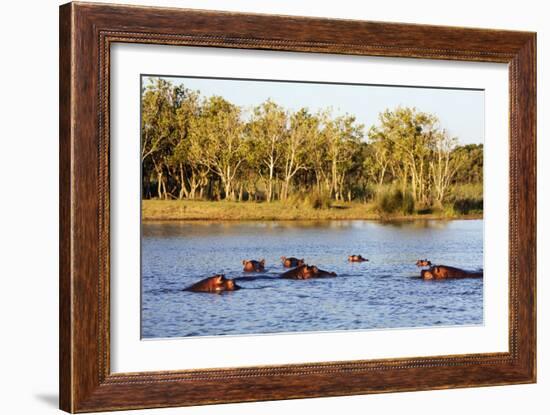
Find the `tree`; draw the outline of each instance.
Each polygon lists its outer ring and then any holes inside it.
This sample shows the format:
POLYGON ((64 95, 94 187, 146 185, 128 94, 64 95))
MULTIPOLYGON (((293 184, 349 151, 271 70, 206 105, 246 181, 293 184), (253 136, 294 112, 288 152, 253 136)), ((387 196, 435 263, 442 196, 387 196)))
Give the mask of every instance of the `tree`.
POLYGON ((453 153, 457 145, 458 141, 456 137, 450 137, 444 129, 433 134, 434 139, 432 145, 433 156, 430 161, 430 168, 431 182, 433 186, 434 199, 437 206, 442 206, 445 197, 452 180, 456 173, 460 165, 464 163, 464 154, 456 153, 454 158, 453 153))
POLYGON ((369 137, 381 158, 381 165, 384 165, 385 157, 389 154, 393 155, 388 164, 393 171, 394 175, 398 175, 402 184, 402 190, 405 191, 409 184, 415 201, 427 202, 426 186, 426 177, 427 161, 429 154, 429 149, 438 133, 438 119, 433 115, 421 112, 413 108, 405 108, 399 107, 392 111, 387 110, 379 115, 380 125, 371 129, 369 133, 369 137))
POLYGON ((318 133, 318 119, 310 114, 306 109, 303 108, 291 115, 289 132, 285 136, 283 141, 282 162, 282 178, 283 180, 281 192, 281 200, 287 199, 291 181, 298 171, 306 168, 306 156, 307 143, 313 140, 318 133))
POLYGON ((352 166, 352 157, 354 152, 358 150, 358 145, 363 134, 363 125, 355 125, 355 117, 347 115, 338 117, 333 120, 326 114, 323 121, 324 127, 322 133, 326 138, 327 152, 327 157, 330 164, 330 176, 331 178, 330 191, 331 196, 336 200, 344 199, 343 186, 347 172, 352 166))
MULTIPOLYGON (((159 198, 168 198, 165 173, 168 159, 173 146, 173 141, 177 136, 175 117, 177 109, 186 95, 183 87, 175 87, 168 81, 158 77, 148 85, 142 93, 141 154, 142 165, 151 163, 156 174, 157 188, 157 194, 159 198)), ((143 178, 149 180, 147 176, 143 178)))
POLYGON ((371 142, 369 145, 367 154, 364 161, 364 166, 375 183, 379 186, 383 184, 386 177, 386 173, 390 164, 392 157, 390 146, 388 145, 389 141, 383 139, 383 136, 379 136, 374 129, 376 127, 372 127, 368 134, 371 138, 371 142))
POLYGON ((459 146, 453 151, 453 157, 462 157, 464 161, 458 167, 457 172, 453 180, 453 183, 481 183, 483 180, 483 144, 467 144, 469 145, 459 146))
POLYGON ((273 197, 273 186, 276 175, 276 169, 283 154, 283 144, 287 131, 287 115, 283 108, 279 106, 272 101, 268 100, 254 109, 252 117, 248 127, 248 133, 254 144, 253 152, 259 174, 262 178, 266 176, 266 198, 267 202, 271 201, 273 197))
POLYGON ((224 197, 231 200, 235 199, 234 188, 234 183, 240 167, 245 159, 244 123, 240 120, 241 112, 239 108, 221 97, 213 96, 203 103, 200 116, 192 120, 190 125, 191 147, 192 154, 203 165, 220 178, 224 192, 224 197))
POLYGON ((315 192, 336 201, 371 200, 377 192, 387 192, 386 187, 398 187, 401 194, 407 193, 423 206, 441 205, 452 200, 459 191, 479 191, 480 185, 461 190, 458 185, 469 183, 477 184, 483 181, 483 144, 458 145, 458 141, 441 128, 435 115, 422 112, 414 108, 400 107, 379 113, 379 122, 368 130, 368 141, 365 141, 364 127, 348 114, 336 116, 328 109, 313 114, 304 108, 294 111, 286 110, 270 99, 247 112, 221 97, 202 98, 199 91, 193 91, 160 78, 148 80, 142 91, 141 151, 143 197, 190 199, 205 198, 212 200, 257 200, 257 193, 265 191, 265 200, 288 199, 292 192, 315 192))
MULTIPOLYGON (((312 171, 313 179, 313 185, 318 193, 330 193, 330 171, 328 159, 328 136, 321 131, 314 139, 307 142, 306 145, 307 153, 306 168, 312 171)), ((318 113, 317 118, 321 117, 318 113)))
POLYGON ((177 173, 175 176, 180 185, 178 199, 185 198, 194 199, 198 196, 196 191, 200 189, 199 197, 202 197, 202 193, 208 182, 209 167, 203 163, 199 153, 196 152, 200 147, 200 140, 192 131, 201 113, 201 109, 200 96, 198 92, 186 90, 186 95, 180 106, 176 112, 176 126, 178 134, 172 155, 170 159, 170 165, 177 173))

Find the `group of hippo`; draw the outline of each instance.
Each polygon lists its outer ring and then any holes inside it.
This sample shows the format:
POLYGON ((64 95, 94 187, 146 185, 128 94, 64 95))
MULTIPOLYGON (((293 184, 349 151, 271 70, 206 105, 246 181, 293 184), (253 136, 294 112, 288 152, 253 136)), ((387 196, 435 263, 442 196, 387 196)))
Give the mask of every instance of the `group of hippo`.
MULTIPOLYGON (((315 265, 309 265, 305 263, 304 258, 300 259, 293 257, 283 257, 281 259, 283 267, 291 269, 281 274, 279 278, 288 279, 308 279, 313 278, 336 277, 336 273, 327 271, 320 269, 315 265)), ((199 292, 218 293, 225 291, 233 291, 242 288, 236 284, 234 279, 228 279, 222 274, 218 274, 202 280, 185 289, 185 291, 199 292)), ((256 273, 265 272, 265 259, 260 260, 242 260, 243 272, 256 273)), ((349 257, 359 258, 364 259, 359 255, 354 255, 349 257)), ((353 262, 357 262, 350 259, 349 260, 353 262)))
MULTIPOLYGON (((279 275, 281 278, 292 279, 303 279, 327 277, 335 277, 336 273, 322 270, 313 264, 312 266, 305 264, 304 259, 300 259, 293 257, 281 257, 282 264, 286 268, 292 268, 292 269, 279 275)), ((259 261, 253 260, 243 260, 243 272, 265 272, 265 258, 259 261)))
MULTIPOLYGON (((337 277, 336 273, 320 269, 315 265, 307 265, 303 259, 282 256, 281 259, 283 267, 292 269, 280 274, 280 278, 302 280, 316 278, 337 277)), ((438 265, 432 266, 432 263, 426 259, 415 262, 418 267, 428 267, 430 268, 421 270, 421 278, 425 280, 457 279, 464 278, 479 278, 483 277, 483 271, 473 272, 444 265, 438 265)), ((234 291, 242 288, 232 279, 228 279, 222 274, 218 274, 211 277, 206 278, 184 289, 184 291, 213 293, 221 293, 225 291, 234 291)), ((265 271, 265 259, 260 260, 242 260, 243 271, 257 273, 265 271)), ((349 262, 368 262, 369 260, 359 255, 351 255, 347 257, 349 262)))

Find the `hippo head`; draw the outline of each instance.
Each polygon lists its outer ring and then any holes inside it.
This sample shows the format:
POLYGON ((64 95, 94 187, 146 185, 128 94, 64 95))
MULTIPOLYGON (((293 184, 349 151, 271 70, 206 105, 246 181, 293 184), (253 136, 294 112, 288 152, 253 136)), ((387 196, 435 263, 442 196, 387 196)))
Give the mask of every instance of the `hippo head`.
POLYGON ((303 268, 302 272, 304 277, 306 278, 310 278, 312 277, 319 272, 319 270, 315 265, 311 266, 307 265, 304 265, 303 268))
POLYGON ((421 272, 421 276, 423 279, 430 280, 435 278, 434 274, 433 274, 431 269, 427 270, 422 270, 421 272))
POLYGON ((240 289, 241 287, 236 284, 233 279, 224 279, 223 284, 223 288, 227 291, 232 291, 240 289))
POLYGON ((227 279, 224 274, 218 274, 213 277, 216 285, 215 291, 233 291, 241 288, 241 287, 237 285, 233 279, 227 279))
POLYGON ((318 267, 314 265, 310 267, 309 267, 313 275, 314 276, 319 277, 330 276, 334 276, 338 275, 334 272, 325 271, 318 268, 318 267))

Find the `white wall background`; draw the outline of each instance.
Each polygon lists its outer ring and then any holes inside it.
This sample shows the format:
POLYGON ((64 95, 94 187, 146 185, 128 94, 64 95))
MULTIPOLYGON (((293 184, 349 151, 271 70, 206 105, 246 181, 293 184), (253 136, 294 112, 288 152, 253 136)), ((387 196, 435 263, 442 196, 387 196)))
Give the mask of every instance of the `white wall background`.
MULTIPOLYGON (((2 62, 0 70, 0 176, 2 180, 0 206, 0 293, 1 325, 0 360, 1 412, 10 414, 29 413, 36 414, 57 413, 58 275, 58 4, 57 0, 28 0, 3 3, 1 13, 2 62)), ((511 1, 493 1, 465 0, 458 2, 394 0, 390 2, 361 2, 350 0, 264 0, 260 1, 232 0, 145 1, 133 0, 134 4, 161 5, 223 10, 346 18, 538 31, 538 121, 539 153, 538 168, 539 198, 538 335, 538 384, 513 386, 300 400, 168 409, 131 413, 184 414, 222 414, 337 413, 356 414, 363 413, 452 414, 479 413, 486 410, 496 414, 547 413, 550 402, 550 344, 548 339, 550 308, 545 300, 550 286, 543 271, 549 264, 547 253, 550 249, 548 212, 550 208, 548 193, 542 188, 550 179, 549 156, 550 152, 547 102, 550 98, 550 90, 544 82, 544 70, 550 62, 550 14, 544 2, 535 0, 511 1)))

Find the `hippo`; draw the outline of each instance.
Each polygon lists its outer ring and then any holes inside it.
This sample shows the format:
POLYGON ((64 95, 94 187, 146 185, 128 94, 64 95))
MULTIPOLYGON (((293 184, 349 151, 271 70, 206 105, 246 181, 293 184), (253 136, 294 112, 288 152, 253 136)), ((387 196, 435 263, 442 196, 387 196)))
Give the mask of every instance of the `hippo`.
POLYGON ((314 265, 311 267, 313 272, 313 277, 316 278, 332 277, 336 277, 338 275, 334 272, 331 272, 319 269, 317 266, 314 265))
POLYGON ((292 268, 300 266, 305 264, 304 259, 300 259, 293 257, 288 257, 282 256, 281 259, 284 267, 287 268, 292 268))
POLYGON ((259 261, 253 260, 243 260, 242 262, 244 267, 243 270, 245 272, 262 272, 266 269, 264 268, 265 264, 265 259, 263 259, 259 261))
POLYGON ((431 261, 429 261, 426 259, 419 259, 418 261, 417 259, 416 266, 419 267, 430 267, 432 265, 431 261))
POLYGON ((320 269, 316 265, 311 266, 303 264, 280 275, 281 278, 290 279, 307 279, 314 278, 335 277, 337 273, 325 271, 320 269))
POLYGON ((369 260, 363 257, 361 256, 363 255, 349 255, 348 257, 348 261, 351 262, 368 262, 369 260))
POLYGON ((457 268, 452 267, 443 265, 437 265, 425 270, 421 270, 421 278, 426 280, 430 280, 451 279, 474 278, 483 278, 483 271, 468 271, 457 268))
POLYGON ((287 271, 280 275, 281 278, 290 279, 307 279, 312 278, 313 274, 313 268, 306 264, 302 264, 288 271, 287 271))
POLYGON ((211 277, 206 278, 184 289, 184 291, 200 292, 213 293, 220 293, 224 291, 234 291, 242 288, 236 284, 233 279, 226 279, 223 274, 218 274, 211 277))

